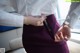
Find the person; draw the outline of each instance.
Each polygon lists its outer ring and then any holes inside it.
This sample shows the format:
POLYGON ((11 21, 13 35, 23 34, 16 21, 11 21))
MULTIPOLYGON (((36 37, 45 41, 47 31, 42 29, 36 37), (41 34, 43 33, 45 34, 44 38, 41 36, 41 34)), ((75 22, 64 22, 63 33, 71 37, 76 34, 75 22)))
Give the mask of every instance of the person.
MULTIPOLYGON (((80 15, 79 11, 80 13, 80 2, 78 2, 74 1, 76 2, 71 2, 70 9, 67 16, 66 21, 70 23, 70 27, 73 28, 74 28, 75 23, 76 23, 79 18, 79 13, 80 15)), ((74 0, 70 0, 72 1, 74 0)))
MULTIPOLYGON (((23 24, 30 25, 38 26, 42 26, 44 24, 42 23, 44 19, 43 16, 44 18, 43 14, 42 17, 38 16, 36 17, 38 18, 34 18, 34 16, 28 16, 20 15, 20 14, 17 10, 18 6, 16 5, 14 4, 17 2, 12 0, 12 1, 1 0, 0 5, 0 26, 10 26, 19 27, 23 27, 23 24), (16 6, 16 8, 14 7, 16 6), (12 3, 12 4, 11 5, 11 3, 12 3), (40 24, 40 22, 41 22, 41 23, 40 24)), ((19 7, 19 9, 20 9, 20 8, 19 7)))
MULTIPOLYGON (((64 23, 60 28, 60 26, 57 21, 54 14, 55 13, 54 10, 56 9, 57 1, 58 0, 36 0, 38 1, 32 0, 27 0, 26 4, 30 5, 29 6, 29 8, 28 8, 30 11, 30 15, 36 16, 40 16, 41 14, 41 13, 45 15, 46 17, 46 19, 43 23, 45 24, 43 26, 39 26, 27 25, 24 24, 23 29, 23 34, 22 38, 23 44, 24 47, 27 52, 28 53, 69 53, 69 50, 66 42, 70 37, 70 28, 68 23, 67 25, 64 21, 64 23)), ((22 3, 21 1, 20 5, 22 3)))
POLYGON ((54 15, 54 11, 56 7, 57 1, 58 0, 36 0, 38 1, 32 0, 1 0, 0 5, 0 25, 8 26, 23 27, 23 35, 22 37, 23 45, 27 53, 69 53, 69 50, 67 45, 66 40, 68 40, 69 37, 70 39, 70 27, 69 29, 68 25, 64 24, 61 28, 57 21, 54 15), (46 19, 46 21, 49 25, 51 29, 51 31, 48 31, 44 21, 45 21, 46 19), (65 33, 66 32, 68 33, 65 33))
MULTIPOLYGON (((0 38, 1 40, 0 40, 0 48, 5 48, 5 52, 9 51, 11 48, 9 47, 10 46, 9 43, 12 40, 16 38, 22 37, 21 35, 22 35, 22 28, 23 28, 23 24, 28 25, 30 24, 30 25, 34 25, 34 26, 43 26, 43 23, 42 23, 44 19, 42 14, 42 18, 40 16, 37 16, 35 19, 34 16, 25 16, 19 13, 17 10, 19 6, 18 6, 18 3, 15 2, 19 2, 15 0, 0 0, 0 38), (18 36, 18 32, 19 32, 19 36, 18 36), (20 29, 19 31, 18 29, 20 29), (1 38, 1 37, 3 37, 1 38), (17 6, 18 6, 18 7, 17 6)), ((20 7, 19 9, 21 9, 20 7)), ((22 4, 21 4, 22 5, 22 4)))
MULTIPOLYGON (((51 14, 47 16, 46 15, 47 19, 46 20, 52 30, 50 32, 46 30, 46 29, 45 25, 40 27, 36 27, 29 25, 24 25, 23 34, 23 43, 24 47, 28 53, 71 53, 69 51, 69 47, 68 49, 66 41, 70 39, 71 35, 70 28, 74 28, 72 27, 75 25, 74 20, 76 22, 78 20, 79 16, 79 14, 78 14, 80 10, 80 3, 78 2, 72 2, 70 8, 69 12, 66 18, 66 19, 61 27, 60 26, 56 20, 55 15, 54 17, 54 13, 51 14), (49 33, 52 31, 52 34, 49 33)), ((43 1, 42 3, 44 3, 43 1)), ((53 10, 52 12, 54 12, 53 10)))

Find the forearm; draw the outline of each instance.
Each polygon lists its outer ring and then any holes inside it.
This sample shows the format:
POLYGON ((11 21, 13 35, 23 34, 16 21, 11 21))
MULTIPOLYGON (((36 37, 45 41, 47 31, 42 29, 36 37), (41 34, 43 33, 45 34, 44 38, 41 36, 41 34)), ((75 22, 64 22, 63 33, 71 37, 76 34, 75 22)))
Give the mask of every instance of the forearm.
POLYGON ((75 8, 73 9, 75 10, 71 10, 71 7, 68 15, 66 18, 65 22, 67 22, 72 29, 79 18, 80 16, 80 5, 79 5, 75 8))
POLYGON ((67 24, 70 28, 73 28, 78 19, 77 15, 74 13, 70 14, 70 15, 66 17, 66 19, 63 24, 67 24))

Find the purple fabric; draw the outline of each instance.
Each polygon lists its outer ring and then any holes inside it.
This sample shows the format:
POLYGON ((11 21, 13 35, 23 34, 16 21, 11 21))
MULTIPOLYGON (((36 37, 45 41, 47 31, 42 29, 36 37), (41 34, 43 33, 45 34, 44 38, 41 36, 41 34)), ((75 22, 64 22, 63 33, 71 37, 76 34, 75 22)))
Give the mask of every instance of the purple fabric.
POLYGON ((65 41, 58 42, 54 42, 54 34, 56 33, 60 26, 59 25, 56 20, 55 16, 54 15, 50 15, 48 16, 47 17, 47 21, 50 25, 52 29, 53 35, 53 37, 50 36, 45 27, 46 26, 36 26, 28 25, 24 25, 23 32, 23 36, 22 41, 23 39, 23 45, 25 49, 28 53, 69 53, 69 51, 67 45, 65 41))

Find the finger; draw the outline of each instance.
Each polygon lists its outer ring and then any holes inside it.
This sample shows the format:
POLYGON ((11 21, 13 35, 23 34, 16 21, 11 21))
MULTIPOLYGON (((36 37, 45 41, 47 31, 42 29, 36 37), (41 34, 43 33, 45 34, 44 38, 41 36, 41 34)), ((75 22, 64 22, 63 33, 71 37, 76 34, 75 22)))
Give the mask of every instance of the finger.
POLYGON ((43 22, 39 21, 37 22, 37 26, 43 26, 44 25, 43 22))
POLYGON ((55 42, 59 42, 60 40, 59 36, 56 34, 55 37, 55 42))
POLYGON ((43 17, 39 18, 39 20, 37 21, 37 25, 42 25, 40 26, 44 25, 43 22, 44 20, 45 22, 45 18, 43 17))
POLYGON ((56 35, 55 37, 55 42, 58 42, 56 35))
POLYGON ((65 36, 64 38, 67 42, 69 39, 69 38, 65 36))
POLYGON ((41 13, 41 18, 43 21, 46 20, 47 17, 46 16, 48 15, 42 14, 41 13))
POLYGON ((63 40, 64 40, 64 37, 62 32, 60 32, 60 39, 63 40))
POLYGON ((61 40, 60 39, 59 35, 56 35, 57 40, 61 40))
POLYGON ((71 38, 66 37, 68 36, 67 35, 63 38, 67 41, 71 38))
POLYGON ((63 26, 62 26, 58 29, 59 33, 63 28, 63 26))

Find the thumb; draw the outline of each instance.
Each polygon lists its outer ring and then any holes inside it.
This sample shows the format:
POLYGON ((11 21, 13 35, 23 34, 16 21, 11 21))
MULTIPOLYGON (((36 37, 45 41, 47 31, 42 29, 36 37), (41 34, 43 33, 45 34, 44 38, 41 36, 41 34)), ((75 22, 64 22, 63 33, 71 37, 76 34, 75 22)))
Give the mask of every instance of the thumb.
POLYGON ((48 17, 45 17, 48 15, 42 14, 41 15, 42 20, 44 20, 48 17))

